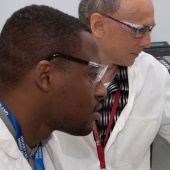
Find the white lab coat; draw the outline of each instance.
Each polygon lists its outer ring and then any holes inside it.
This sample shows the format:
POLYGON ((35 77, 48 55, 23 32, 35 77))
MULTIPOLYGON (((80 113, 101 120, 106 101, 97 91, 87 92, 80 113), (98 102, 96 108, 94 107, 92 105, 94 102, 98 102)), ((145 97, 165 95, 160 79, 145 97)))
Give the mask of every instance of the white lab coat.
MULTIPOLYGON (((170 77, 167 69, 150 55, 142 52, 131 67, 128 68, 129 86, 129 95, 128 102, 121 114, 113 130, 105 148, 105 155, 107 170, 150 170, 150 146, 156 135, 158 133, 170 143, 170 77)), ((54 156, 56 154, 56 159, 62 160, 61 164, 65 166, 63 170, 100 170, 99 162, 96 149, 96 145, 94 141, 92 133, 90 135, 83 137, 76 137, 60 132, 56 131, 54 132, 55 137, 53 142, 47 144, 52 151, 54 156), (57 154, 58 151, 63 153, 61 154, 57 154)))
POLYGON ((32 170, 32 169, 29 165, 27 161, 23 156, 19 150, 17 145, 12 135, 7 128, 3 121, 0 118, 0 170, 32 170))
MULTIPOLYGON (((0 170, 32 170, 32 169, 27 161, 18 148, 18 147, 12 135, 9 131, 4 123, 0 117, 0 170)), ((57 156, 57 158, 54 158, 49 147, 48 148, 48 144, 46 148, 46 141, 44 141, 43 145, 45 145, 43 148, 43 153, 45 170, 60 170, 64 169, 63 164, 61 164, 62 161, 57 159, 61 159, 60 158, 58 155, 62 154, 59 152, 60 150, 61 149, 56 147, 57 151, 58 150, 56 154, 55 152, 55 156, 57 156)), ((49 143, 51 139, 54 139, 50 142, 56 141, 57 140, 52 138, 56 138, 51 135, 49 139, 49 143)))

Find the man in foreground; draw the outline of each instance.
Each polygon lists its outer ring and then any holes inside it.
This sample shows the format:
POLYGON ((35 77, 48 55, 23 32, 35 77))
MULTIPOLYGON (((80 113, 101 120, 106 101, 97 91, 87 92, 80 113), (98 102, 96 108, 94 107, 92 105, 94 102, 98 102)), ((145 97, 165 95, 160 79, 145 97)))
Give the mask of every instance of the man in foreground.
MULTIPOLYGON (((57 157, 53 158, 51 151, 45 144, 53 139, 52 131, 57 130, 65 132, 74 135, 88 135, 92 130, 92 122, 100 117, 98 111, 101 107, 100 101, 106 96, 106 90, 104 86, 100 81, 108 67, 100 63, 98 51, 96 43, 88 27, 77 19, 50 7, 33 5, 21 9, 17 11, 8 19, 3 28, 0 37, 0 131, 0 170, 51 170, 62 169, 64 165, 57 163, 57 157)), ((60 155, 60 149, 56 152, 60 155)))

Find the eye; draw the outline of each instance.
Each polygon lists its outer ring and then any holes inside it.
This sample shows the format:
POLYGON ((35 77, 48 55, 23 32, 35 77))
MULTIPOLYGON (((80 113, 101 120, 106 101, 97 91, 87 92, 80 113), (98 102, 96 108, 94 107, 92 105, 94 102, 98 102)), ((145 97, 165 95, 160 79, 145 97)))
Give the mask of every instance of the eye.
POLYGON ((130 26, 124 25, 121 26, 125 29, 125 30, 129 32, 134 33, 136 32, 136 29, 133 27, 129 25, 130 26))
POLYGON ((91 72, 87 73, 87 75, 92 82, 94 82, 96 79, 98 75, 98 73, 94 72, 89 73, 91 72))

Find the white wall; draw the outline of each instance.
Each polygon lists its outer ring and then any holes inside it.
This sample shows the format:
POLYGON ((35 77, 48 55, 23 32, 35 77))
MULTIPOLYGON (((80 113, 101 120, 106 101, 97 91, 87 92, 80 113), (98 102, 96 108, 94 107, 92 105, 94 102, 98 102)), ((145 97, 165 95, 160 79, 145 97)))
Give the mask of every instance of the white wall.
POLYGON ((152 37, 152 41, 167 41, 170 45, 170 0, 153 0, 154 5, 155 9, 155 15, 156 25, 154 29, 153 28, 152 37))
POLYGON ((78 12, 77 11, 80 0, 0 0, 0 32, 2 28, 4 23, 5 23, 6 19, 9 18, 12 13, 17 10, 27 5, 36 4, 46 5, 51 6, 60 10, 76 17, 78 16, 78 12))
MULTIPOLYGON (((42 4, 52 6, 52 7, 60 9, 62 11, 72 15, 76 17, 78 16, 77 11, 80 0, 0 0, 0 30, 1 30, 7 18, 9 18, 12 13, 22 7, 32 4, 42 4)), ((152 35, 152 41, 167 41, 170 45, 170 8, 169 10, 170 4, 170 0, 153 0, 153 1, 155 8, 155 12, 156 26, 153 30, 152 35)))

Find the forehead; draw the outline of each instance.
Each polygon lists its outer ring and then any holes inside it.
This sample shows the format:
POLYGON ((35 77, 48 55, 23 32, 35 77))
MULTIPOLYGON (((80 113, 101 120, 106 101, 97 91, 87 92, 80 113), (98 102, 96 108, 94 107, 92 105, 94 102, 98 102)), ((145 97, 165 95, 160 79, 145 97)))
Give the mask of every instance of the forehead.
POLYGON ((113 15, 115 16, 122 20, 125 20, 133 23, 147 25, 153 25, 155 24, 154 13, 154 9, 153 4, 151 0, 121 0, 121 4, 119 10, 113 15))
POLYGON ((97 45, 93 36, 93 35, 87 32, 82 32, 81 35, 82 43, 82 47, 76 55, 80 57, 79 58, 81 57, 82 59, 95 62, 100 63, 99 53, 97 45))

